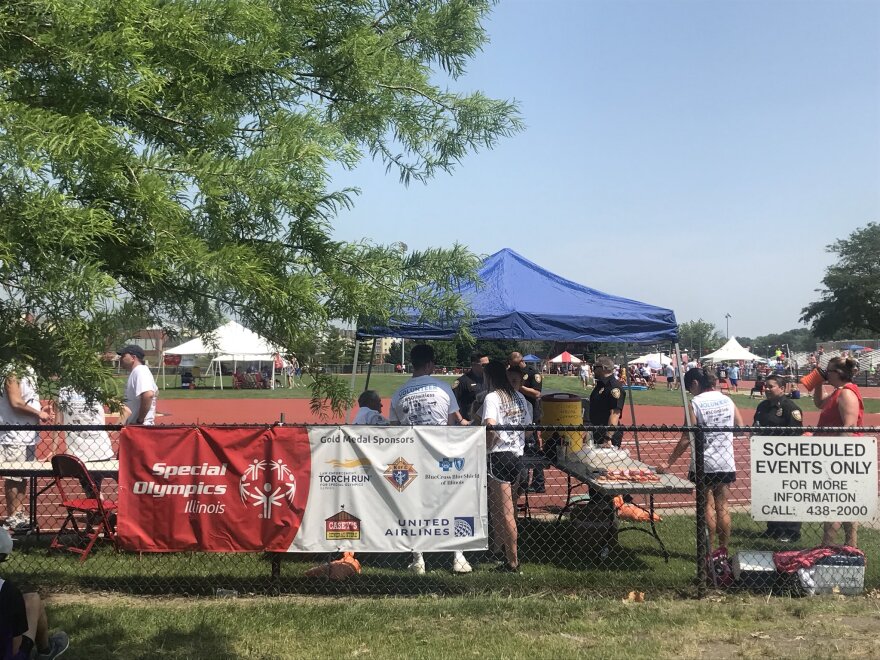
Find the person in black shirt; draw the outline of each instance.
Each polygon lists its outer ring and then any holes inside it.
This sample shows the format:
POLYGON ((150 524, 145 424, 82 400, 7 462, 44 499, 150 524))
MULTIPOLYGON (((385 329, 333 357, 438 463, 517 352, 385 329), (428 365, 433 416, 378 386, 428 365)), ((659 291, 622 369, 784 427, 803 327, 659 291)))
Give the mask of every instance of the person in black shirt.
MULTIPOLYGON (((541 420, 541 406, 540 401, 543 377, 534 367, 524 362, 521 353, 515 351, 510 353, 508 360, 508 367, 518 367, 522 369, 524 374, 520 391, 532 406, 533 411, 533 424, 539 424, 541 420)), ((544 471, 542 467, 534 467, 532 471, 532 480, 527 490, 531 493, 544 493, 546 489, 544 471)), ((527 435, 525 452, 529 454, 536 454, 540 452, 541 446, 541 441, 539 433, 527 435)))
MULTIPOLYGON (((597 358, 594 368, 596 384, 589 398, 589 409, 588 413, 590 425, 611 427, 619 425, 622 415, 626 394, 623 384, 614 376, 614 365, 612 360, 605 356, 597 358)), ((621 448, 623 434, 621 430, 613 432, 609 429, 594 430, 594 443, 600 446, 621 448)))
MULTIPOLYGON (((39 594, 32 592, 23 593, 13 582, 0 578, 0 655, 3 659, 22 660, 30 659, 35 645, 37 649, 36 659, 41 660, 51 660, 62 654, 70 646, 67 634, 61 631, 49 635, 45 609, 39 594)), ((0 563, 4 562, 12 551, 12 539, 5 528, 0 528, 0 563)))
MULTIPOLYGON (((760 435, 802 435, 803 418, 801 409, 789 398, 785 394, 785 377, 773 374, 766 377, 764 388, 766 399, 759 404, 755 412, 754 421, 754 426, 761 428, 760 435)), ((784 522, 777 522, 771 521, 767 523, 766 536, 786 542, 799 540, 801 535, 801 522, 788 521, 784 522)))
POLYGON ((483 368, 489 361, 487 356, 478 352, 473 352, 470 358, 470 369, 460 376, 452 385, 452 389, 458 403, 460 412, 464 419, 472 421, 473 412, 472 407, 479 394, 485 392, 483 368))

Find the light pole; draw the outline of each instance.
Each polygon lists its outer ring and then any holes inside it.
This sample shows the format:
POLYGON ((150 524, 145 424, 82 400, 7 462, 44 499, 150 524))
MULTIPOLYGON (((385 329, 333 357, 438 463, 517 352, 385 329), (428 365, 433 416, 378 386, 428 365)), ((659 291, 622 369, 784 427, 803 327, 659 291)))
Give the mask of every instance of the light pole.
POLYGON ((729 320, 732 316, 728 313, 725 314, 726 324, 726 336, 729 340, 729 320))

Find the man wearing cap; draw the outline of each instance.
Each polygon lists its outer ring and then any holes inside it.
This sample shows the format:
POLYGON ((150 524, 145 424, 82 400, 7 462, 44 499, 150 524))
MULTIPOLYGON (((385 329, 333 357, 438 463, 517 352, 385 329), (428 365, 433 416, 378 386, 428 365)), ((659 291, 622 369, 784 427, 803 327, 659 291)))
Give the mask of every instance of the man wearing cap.
MULTIPOLYGON (((797 436, 802 435, 803 418, 801 409, 789 398, 785 394, 785 378, 775 374, 770 374, 765 381, 764 392, 766 399, 758 404, 754 417, 754 426, 761 427, 759 435, 776 435, 797 436)), ((795 542, 801 539, 801 523, 788 521, 768 521, 765 535, 785 542, 795 542)))
MULTIPOLYGON (((28 660, 34 656, 39 660, 52 660, 66 651, 69 645, 68 635, 62 631, 48 635, 48 622, 44 605, 38 593, 28 590, 24 593, 13 583, 0 577, 0 658, 15 660, 28 660), (34 647, 38 652, 33 655, 34 647)), ((4 562, 11 553, 13 548, 12 538, 5 528, 0 528, 0 563, 4 562)))
POLYGON ((481 393, 485 394, 485 388, 483 376, 483 367, 490 361, 487 356, 479 352, 473 352, 470 358, 470 369, 463 374, 451 385, 462 417, 468 421, 472 421, 473 404, 481 393))
MULTIPOLYGON (((533 408, 532 424, 540 424, 542 413, 540 400, 542 391, 542 375, 531 365, 525 363, 520 352, 514 351, 509 354, 508 361, 508 367, 520 367, 524 374, 520 391, 533 408)), ((532 478, 527 490, 531 493, 545 493, 545 477, 543 468, 538 466, 532 468, 532 478)), ((539 433, 527 434, 526 445, 526 453, 534 455, 539 454, 541 449, 541 441, 539 433)))
MULTIPOLYGON (((591 425, 602 427, 613 427, 619 425, 622 415, 626 394, 623 384, 615 376, 614 363, 610 358, 603 356, 597 359, 594 369, 596 384, 589 398, 589 420, 591 425)), ((620 430, 612 432, 611 428, 605 428, 594 431, 594 443, 599 446, 620 448, 622 441, 623 434, 620 430)))
POLYGON ((125 404, 129 411, 125 424, 153 425, 154 423, 158 393, 158 387, 149 369, 144 363, 145 355, 143 349, 136 345, 127 345, 118 351, 122 366, 130 372, 125 391, 125 404))

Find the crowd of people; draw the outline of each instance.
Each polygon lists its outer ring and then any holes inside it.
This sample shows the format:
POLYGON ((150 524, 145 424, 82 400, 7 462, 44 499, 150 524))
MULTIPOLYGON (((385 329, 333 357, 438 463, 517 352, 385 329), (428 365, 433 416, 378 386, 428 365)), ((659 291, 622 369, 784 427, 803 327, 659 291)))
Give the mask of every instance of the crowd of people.
MULTIPOLYGON (((356 423, 524 425, 540 424, 541 373, 523 363, 520 353, 512 353, 506 363, 473 353, 470 368, 451 385, 433 377, 433 348, 419 344, 412 352, 413 378, 393 394, 389 419, 381 417, 381 399, 373 390, 362 393, 356 423)), ((706 519, 712 547, 727 548, 731 538, 730 487, 736 480, 736 458, 733 430, 714 430, 744 428, 746 423, 732 399, 717 389, 722 382, 735 392, 740 384, 740 364, 700 366, 692 360, 684 368, 684 387, 691 397, 690 410, 693 425, 713 429, 704 433, 704 484, 707 490, 706 519)), ((540 434, 521 431, 491 431, 487 437, 488 497, 491 524, 490 551, 500 560, 499 571, 518 571, 516 504, 522 491, 543 492, 543 474, 534 476, 531 486, 522 458, 530 451, 540 451, 540 434)), ((624 415, 627 390, 621 368, 608 357, 599 357, 589 369, 580 371, 581 379, 592 386, 585 422, 595 427, 592 440, 597 447, 621 447, 624 435, 619 429, 624 415)), ((863 404, 858 387, 853 383, 858 367, 854 358, 832 358, 824 375, 824 382, 813 391, 813 400, 820 413, 818 427, 854 427, 863 424, 863 404)), ((750 425, 761 428, 761 433, 800 434, 804 415, 790 394, 790 379, 770 369, 763 377, 765 400, 759 404, 750 425)), ((800 522, 768 522, 765 536, 785 542, 800 540, 800 522)), ((836 543, 838 531, 842 525, 846 545, 857 546, 857 524, 828 522, 824 528, 823 544, 836 543)), ((669 472, 691 445, 690 434, 684 433, 665 463, 657 467, 659 472, 669 472)), ((677 386, 678 371, 670 364, 663 368, 669 390, 677 386)), ((454 572, 470 572, 471 566, 459 552, 453 559, 454 572)), ((422 553, 415 554, 410 568, 423 574, 426 565, 422 553)), ((692 455, 688 477, 693 482, 697 479, 692 455)), ((634 380, 633 372, 626 372, 630 383, 634 380)))

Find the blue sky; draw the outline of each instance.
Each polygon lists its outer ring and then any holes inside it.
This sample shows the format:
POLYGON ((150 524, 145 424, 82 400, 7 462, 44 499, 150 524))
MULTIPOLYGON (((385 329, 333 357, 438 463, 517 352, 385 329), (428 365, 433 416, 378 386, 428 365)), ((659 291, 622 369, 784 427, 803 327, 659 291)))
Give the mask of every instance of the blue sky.
POLYGON ((356 170, 337 174, 334 184, 361 188, 353 210, 341 213, 336 223, 336 237, 349 240, 365 237, 384 243, 402 241, 413 250, 462 242, 481 255, 509 247, 556 273, 596 289, 674 309, 679 322, 703 317, 725 332, 725 313, 730 313, 730 334, 752 336, 798 327, 801 308, 816 298, 825 266, 833 261, 824 246, 880 217, 880 1, 750 1, 508 0, 498 3, 486 26, 491 40, 455 87, 518 100, 527 129, 494 148, 467 157, 453 174, 405 187, 379 163, 366 160, 356 170))

